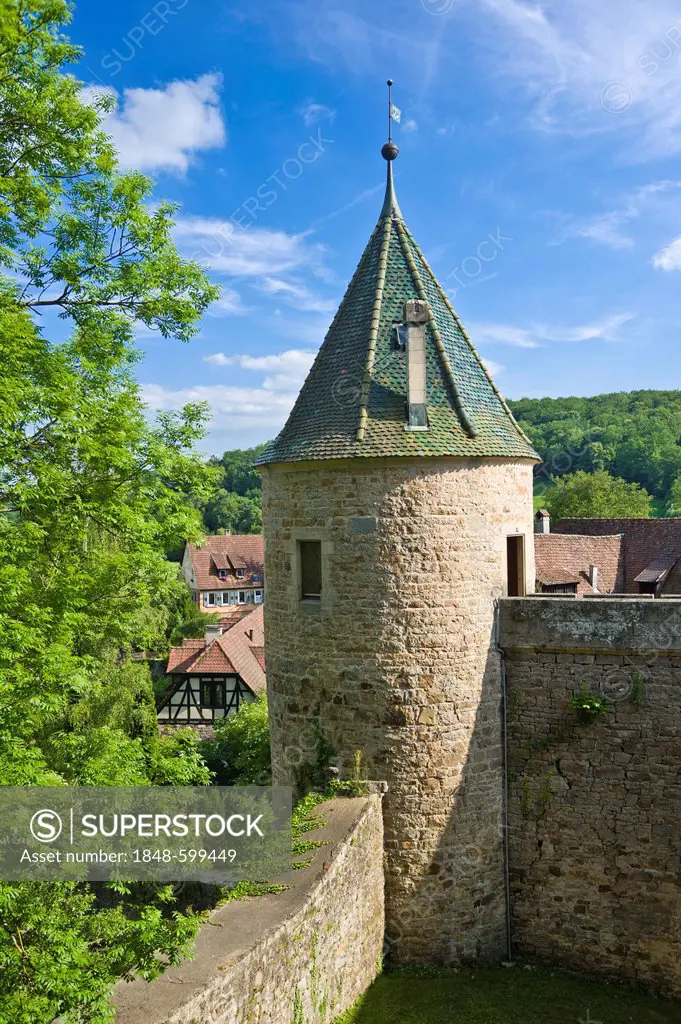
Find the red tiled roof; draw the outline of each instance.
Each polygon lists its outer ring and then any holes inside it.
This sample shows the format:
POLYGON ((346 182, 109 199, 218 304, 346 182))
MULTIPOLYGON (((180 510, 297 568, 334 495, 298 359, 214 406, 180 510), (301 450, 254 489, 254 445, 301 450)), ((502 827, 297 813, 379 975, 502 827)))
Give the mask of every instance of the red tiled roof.
POLYGON ((264 646, 263 605, 258 605, 244 618, 220 637, 219 642, 240 676, 254 693, 258 693, 265 689, 266 681, 264 667, 264 646))
POLYGON ((664 555, 652 560, 650 564, 640 573, 635 578, 635 582, 659 583, 666 578, 678 559, 679 555, 664 555))
POLYGON ((251 646, 251 649, 255 658, 256 658, 264 672, 265 670, 265 650, 264 646, 251 646))
POLYGON ((219 617, 219 625, 221 625, 226 629, 230 628, 253 610, 253 604, 245 604, 243 605, 230 606, 211 608, 202 608, 208 614, 217 614, 219 617))
POLYGON ((264 576, 264 543, 262 535, 223 535, 205 537, 205 543, 199 546, 192 544, 188 546, 197 587, 200 591, 230 589, 246 586, 257 586, 263 584, 264 576), (227 570, 227 576, 223 580, 218 574, 218 567, 227 570), (241 577, 236 575, 235 569, 245 570, 241 577))
POLYGON ((205 640, 199 639, 185 640, 181 647, 171 648, 167 666, 167 674, 197 674, 201 672, 214 673, 235 674, 235 668, 218 643, 219 638, 215 638, 207 646, 205 640))
POLYGON ((562 583, 576 583, 577 594, 589 594, 595 592, 589 581, 589 570, 592 565, 598 567, 598 593, 620 592, 622 588, 623 572, 622 535, 592 536, 550 533, 535 535, 535 565, 537 582, 546 585, 558 585, 562 583))
POLYGON ((167 674, 181 675, 218 674, 238 675, 253 692, 257 693, 265 689, 263 608, 261 604, 246 614, 242 619, 207 644, 203 639, 186 639, 181 647, 171 648, 167 666, 167 674))
MULTIPOLYGON (((598 518, 588 519, 574 518, 560 520, 553 528, 557 534, 577 534, 595 536, 617 533, 623 534, 623 573, 622 592, 638 593, 637 577, 649 567, 656 559, 664 557, 681 559, 681 518, 598 518)), ((663 594, 681 594, 681 561, 671 569, 663 588, 663 594)))

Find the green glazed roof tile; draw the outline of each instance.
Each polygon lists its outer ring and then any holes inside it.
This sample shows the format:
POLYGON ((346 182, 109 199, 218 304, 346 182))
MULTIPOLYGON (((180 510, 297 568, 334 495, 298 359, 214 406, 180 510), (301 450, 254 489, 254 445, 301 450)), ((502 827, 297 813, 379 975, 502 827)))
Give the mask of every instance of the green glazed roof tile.
POLYGON ((446 456, 538 459, 474 349, 443 290, 404 223, 393 189, 392 166, 389 162, 386 195, 380 218, 283 430, 258 460, 258 464, 325 459, 382 456, 446 456), (407 355, 396 346, 394 325, 403 321, 405 301, 425 297, 431 314, 426 329, 426 367, 428 431, 405 431, 407 399, 407 355))

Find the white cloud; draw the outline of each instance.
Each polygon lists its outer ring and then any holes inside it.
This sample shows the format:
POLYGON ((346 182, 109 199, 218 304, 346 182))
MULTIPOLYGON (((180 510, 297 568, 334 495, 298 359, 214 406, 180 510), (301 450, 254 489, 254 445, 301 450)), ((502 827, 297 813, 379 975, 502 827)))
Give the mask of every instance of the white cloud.
POLYGON ((254 356, 246 354, 228 356, 221 352, 205 356, 203 361, 215 366, 236 366, 254 372, 265 372, 275 375, 264 379, 262 387, 267 390, 285 390, 290 387, 300 387, 305 379, 316 354, 313 350, 290 349, 280 353, 261 356, 254 356))
POLYGON ((226 385, 199 385, 178 389, 171 389, 153 383, 141 385, 142 399, 154 410, 178 410, 186 404, 206 401, 210 405, 212 416, 210 426, 212 432, 228 429, 248 430, 273 434, 281 428, 297 396, 297 391, 277 391, 271 388, 257 387, 252 388, 226 385))
MULTIPOLYGON (((314 278, 328 278, 329 274, 323 263, 327 247, 309 240, 309 232, 296 234, 261 227, 236 228, 232 222, 200 217, 180 217, 175 227, 175 236, 183 252, 219 276, 245 280, 255 292, 278 299, 297 312, 328 317, 335 312, 337 301, 320 295, 301 280, 301 275, 310 274, 314 278)), ((209 312, 213 315, 231 315, 249 312, 242 302, 241 295, 231 287, 224 287, 222 298, 211 306, 209 312)))
POLYGON ((236 357, 228 356, 221 352, 205 355, 203 361, 215 366, 226 366, 234 364, 236 357))
POLYGON ((264 277, 256 287, 267 294, 282 295, 290 305, 301 311, 323 314, 334 314, 338 304, 335 299, 328 299, 317 296, 305 286, 273 277, 264 277))
POLYGON ((212 439, 217 447, 228 437, 241 444, 245 443, 244 436, 253 441, 273 436, 281 429, 293 405, 315 356, 312 350, 291 349, 280 353, 260 356, 242 355, 229 356, 222 353, 214 353, 204 357, 204 361, 215 367, 236 367, 263 375, 259 385, 252 387, 223 384, 201 385, 172 389, 152 383, 142 385, 142 399, 154 410, 176 410, 191 402, 207 401, 211 407, 212 417, 210 426, 212 439))
POLYGON ((619 229, 631 218, 618 211, 613 211, 573 225, 565 234, 587 239, 614 249, 633 248, 635 240, 619 229))
POLYGON ((309 102, 299 109, 305 125, 308 127, 314 126, 324 120, 333 121, 336 115, 336 111, 323 104, 313 102, 309 102))
POLYGON ((616 340, 619 328, 632 319, 634 314, 624 313, 611 315, 593 323, 572 327, 535 324, 528 328, 523 328, 497 323, 481 323, 470 326, 470 332, 475 343, 498 343, 524 348, 538 348, 544 342, 579 342, 599 340, 616 340))
POLYGON ((661 196, 681 188, 681 182, 669 180, 650 183, 641 187, 628 196, 624 197, 617 208, 590 218, 568 222, 564 227, 558 239, 559 243, 570 237, 580 237, 616 249, 632 248, 635 243, 632 236, 624 231, 625 226, 638 219, 645 213, 649 214, 662 206, 661 196))
POLYGON ((237 228, 232 222, 213 218, 185 216, 178 219, 174 231, 176 237, 185 252, 208 268, 222 274, 237 277, 264 277, 304 267, 316 267, 321 266, 325 248, 322 244, 309 242, 306 234, 291 234, 273 229, 253 227, 246 229, 237 228))
POLYGON ((653 257, 652 264, 655 268, 667 271, 681 270, 681 236, 662 249, 653 257))
POLYGON ((401 124, 401 129, 403 132, 410 133, 414 132, 418 130, 418 122, 414 119, 408 119, 401 124))
POLYGON ((226 140, 226 131, 220 107, 219 92, 222 80, 219 74, 206 74, 193 81, 174 81, 161 88, 150 89, 138 88, 124 89, 122 101, 114 89, 94 86, 84 89, 85 99, 105 93, 116 97, 117 107, 104 117, 103 127, 110 134, 118 152, 121 167, 148 171, 167 170, 184 173, 198 152, 223 147, 226 140))
POLYGON ((507 325, 496 323, 479 323, 477 324, 469 324, 469 332, 475 344, 493 342, 524 348, 537 348, 538 344, 531 331, 507 325))
POLYGON ((244 306, 241 297, 237 291, 231 288, 223 286, 220 298, 210 306, 208 311, 210 315, 215 316, 243 315, 249 312, 248 308, 244 306))
POLYGON ((676 0, 648 0, 644 3, 621 4, 620 0, 603 0, 595 5, 592 0, 545 0, 541 4, 526 0, 475 0, 477 11, 483 17, 485 43, 492 57, 494 67, 513 80, 535 100, 535 124, 546 131, 619 132, 630 129, 637 142, 627 150, 629 157, 639 161, 681 151, 681 79, 677 73, 681 46, 681 20, 676 0))
POLYGON ((492 360, 486 359, 481 360, 492 377, 495 377, 503 372, 505 368, 504 366, 492 360))

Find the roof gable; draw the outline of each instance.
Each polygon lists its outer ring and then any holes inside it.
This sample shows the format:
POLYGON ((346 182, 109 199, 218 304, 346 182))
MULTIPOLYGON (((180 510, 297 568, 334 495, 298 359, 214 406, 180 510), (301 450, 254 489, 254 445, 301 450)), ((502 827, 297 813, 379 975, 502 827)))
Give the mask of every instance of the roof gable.
POLYGON ((166 673, 176 675, 191 675, 212 674, 238 675, 254 694, 265 690, 263 605, 259 605, 219 636, 207 643, 204 639, 190 639, 183 642, 182 647, 171 648, 166 673))

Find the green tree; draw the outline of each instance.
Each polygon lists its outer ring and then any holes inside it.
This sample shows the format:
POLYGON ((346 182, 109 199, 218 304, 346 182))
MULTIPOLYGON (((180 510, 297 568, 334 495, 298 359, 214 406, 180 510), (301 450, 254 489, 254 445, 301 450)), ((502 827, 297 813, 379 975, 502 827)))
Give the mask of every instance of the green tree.
POLYGON ((669 495, 666 507, 666 515, 676 517, 681 516, 681 474, 674 479, 669 491, 669 495))
POLYGON ((225 451, 220 459, 214 458, 211 462, 222 469, 222 488, 243 496, 252 496, 261 490, 261 477, 255 466, 255 461, 263 452, 268 445, 261 444, 252 448, 243 450, 237 449, 225 451))
POLYGON ((593 396, 589 398, 523 399, 509 404, 544 461, 537 471, 538 479, 555 479, 581 470, 592 472, 603 469, 630 483, 638 483, 659 501, 667 501, 674 480, 681 472, 681 391, 638 391, 593 396))
MULTIPOLYGON (((193 449, 204 430, 205 409, 191 406, 150 426, 134 377, 134 332, 140 323, 168 338, 189 339, 216 292, 197 265, 179 258, 171 237, 173 206, 163 202, 150 206, 151 182, 138 173, 119 174, 113 149, 98 125, 106 100, 95 106, 83 102, 79 81, 62 70, 81 55, 61 34, 71 12, 64 0, 5 0, 0 17, 0 784, 206 784, 210 776, 191 735, 162 739, 157 734, 151 681, 146 666, 130 660, 130 651, 162 645, 170 625, 169 607, 183 590, 177 566, 165 561, 164 552, 203 532, 197 509, 211 494, 211 474, 193 449)), ((151 886, 121 889, 115 906, 103 906, 87 885, 0 884, 0 1023, 41 1024, 58 1016, 68 1024, 111 1020, 108 993, 115 978, 135 970, 151 978, 186 951, 197 926, 196 917, 175 913, 170 890, 151 886)))
POLYGON ((261 477, 255 466, 255 461, 265 448, 265 443, 249 449, 225 451, 221 458, 214 457, 209 460, 209 465, 216 475, 216 486, 210 498, 203 507, 203 518, 208 531, 214 533, 221 532, 241 534, 262 533, 261 477))
POLYGON ((214 533, 221 531, 228 533, 241 534, 262 533, 262 510, 259 493, 257 498, 246 497, 226 490, 219 490, 208 502, 204 510, 204 521, 208 529, 214 533))
POLYGON ((639 486, 611 476, 603 469, 591 474, 579 471, 559 479, 554 486, 546 491, 545 498, 550 513, 556 519, 575 517, 647 517, 651 515, 652 501, 650 495, 639 486))
POLYGON ((242 706, 238 714, 232 714, 217 724, 215 728, 216 739, 203 744, 204 755, 218 785, 271 785, 271 762, 267 699, 266 694, 261 694, 252 703, 242 706))

